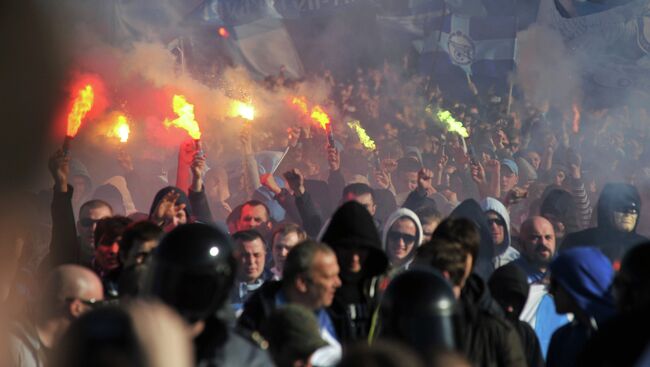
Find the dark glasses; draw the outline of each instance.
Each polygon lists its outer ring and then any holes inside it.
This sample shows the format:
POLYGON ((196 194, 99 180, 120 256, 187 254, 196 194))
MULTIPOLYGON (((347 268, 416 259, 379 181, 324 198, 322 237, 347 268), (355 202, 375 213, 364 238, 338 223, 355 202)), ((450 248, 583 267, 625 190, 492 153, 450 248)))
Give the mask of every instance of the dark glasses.
POLYGON ((388 239, 392 241, 398 242, 401 238, 406 244, 410 244, 414 243, 417 239, 417 237, 412 235, 407 234, 395 231, 389 231, 388 234, 388 239))
POLYGON ((117 299, 113 300, 103 300, 91 299, 71 298, 66 298, 66 302, 71 302, 75 300, 79 300, 82 304, 86 305, 92 308, 96 308, 102 306, 116 305, 119 303, 117 299))
POLYGON ((505 226, 505 221, 501 219, 488 219, 488 225, 492 226, 490 225, 496 224, 503 227, 505 226))

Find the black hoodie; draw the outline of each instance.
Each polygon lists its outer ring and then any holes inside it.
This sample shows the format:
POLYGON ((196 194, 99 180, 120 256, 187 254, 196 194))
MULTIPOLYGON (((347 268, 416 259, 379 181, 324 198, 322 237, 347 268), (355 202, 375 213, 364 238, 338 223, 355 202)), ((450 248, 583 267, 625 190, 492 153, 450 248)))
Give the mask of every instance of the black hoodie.
POLYGON ((187 196, 184 191, 179 188, 172 186, 167 186, 167 187, 160 189, 156 194, 154 198, 150 210, 149 215, 150 219, 151 217, 158 206, 160 202, 169 192, 173 191, 180 194, 178 200, 177 198, 176 204, 185 204, 185 210, 188 221, 189 222, 192 216, 192 212, 190 203, 187 196))
POLYGON ((474 268, 473 272, 479 275, 482 279, 486 281, 494 270, 492 259, 494 252, 494 247, 486 216, 478 202, 472 199, 467 199, 460 204, 450 213, 449 217, 454 219, 463 218, 467 219, 473 222, 479 231, 481 240, 478 257, 474 263, 474 268))
POLYGON ((371 215, 364 207, 355 201, 351 201, 342 205, 334 214, 327 229, 322 237, 322 241, 331 246, 336 253, 340 264, 342 264, 341 257, 342 249, 361 248, 367 250, 368 254, 360 273, 354 274, 341 268, 342 287, 338 289, 330 311, 339 339, 344 342, 361 340, 367 337, 370 327, 372 315, 376 306, 376 289, 378 277, 387 271, 388 265, 388 259, 383 250, 380 238, 371 215))
POLYGON ((636 233, 636 228, 631 232, 622 232, 616 229, 614 219, 614 213, 618 207, 634 205, 639 213, 637 220, 637 226, 639 222, 641 214, 641 198, 635 186, 623 183, 609 183, 603 189, 598 201, 597 210, 597 227, 566 235, 560 250, 578 246, 593 246, 598 248, 613 262, 616 268, 626 252, 636 245, 648 241, 647 238, 636 233))

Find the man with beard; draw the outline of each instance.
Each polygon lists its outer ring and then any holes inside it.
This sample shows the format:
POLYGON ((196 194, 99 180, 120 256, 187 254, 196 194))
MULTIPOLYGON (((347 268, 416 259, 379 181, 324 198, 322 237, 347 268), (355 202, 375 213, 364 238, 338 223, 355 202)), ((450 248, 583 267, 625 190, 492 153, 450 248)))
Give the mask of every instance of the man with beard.
POLYGON ((388 259, 382 248, 381 241, 372 217, 365 207, 355 201, 349 201, 341 206, 335 213, 321 240, 334 249, 340 267, 342 286, 337 291, 330 311, 339 339, 344 342, 351 342, 366 339, 370 330, 371 318, 377 305, 377 289, 380 277, 388 268, 388 259))
POLYGON ((521 226, 520 241, 521 257, 512 262, 523 270, 526 275, 530 288, 528 299, 521 314, 521 319, 527 322, 534 328, 540 342, 543 354, 546 355, 552 334, 559 327, 569 320, 564 316, 557 314, 553 300, 548 291, 548 268, 555 256, 556 252, 555 232, 552 224, 545 218, 538 216, 534 216, 527 219, 521 226))

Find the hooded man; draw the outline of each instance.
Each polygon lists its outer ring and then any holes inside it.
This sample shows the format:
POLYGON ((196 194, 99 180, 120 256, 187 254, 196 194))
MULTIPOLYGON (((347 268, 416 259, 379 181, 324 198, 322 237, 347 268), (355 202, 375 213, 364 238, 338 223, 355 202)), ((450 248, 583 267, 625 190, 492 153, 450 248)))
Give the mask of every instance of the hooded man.
POLYGON ((423 232, 422 226, 418 217, 413 211, 405 208, 401 208, 392 213, 387 219, 382 232, 382 237, 383 249, 388 257, 391 268, 398 271, 408 269, 415 255, 415 250, 422 244, 423 232))
POLYGON ((340 266, 342 286, 337 290, 334 301, 330 309, 339 339, 344 342, 358 341, 367 337, 370 329, 372 315, 376 306, 378 279, 388 268, 388 258, 382 249, 382 245, 372 217, 365 207, 355 201, 349 201, 341 206, 335 213, 321 240, 330 245, 335 252, 340 266))
POLYGON ((481 207, 486 214, 491 236, 494 244, 494 254, 492 260, 495 269, 500 267, 516 259, 520 256, 519 252, 511 245, 511 231, 509 214, 506 208, 498 199, 488 197, 481 202, 481 207))
POLYGON ((557 329, 552 337, 547 356, 547 366, 575 366, 580 350, 597 330, 601 324, 613 316, 615 312, 614 302, 611 292, 611 285, 614 278, 614 271, 610 262, 598 249, 587 247, 580 247, 567 250, 559 255, 550 265, 551 277, 550 289, 558 313, 572 313, 574 317, 573 321, 557 329))
POLYGON ((167 232, 179 225, 189 223, 192 217, 192 213, 190 203, 188 198, 184 191, 177 187, 169 186, 158 191, 155 196, 150 209, 149 215, 149 219, 156 224, 167 231, 167 232))
POLYGON ((470 220, 477 229, 480 236, 480 246, 477 254, 473 260, 474 262, 473 272, 479 275, 483 280, 487 280, 495 268, 492 263, 492 259, 494 252, 494 246, 486 215, 483 212, 479 203, 472 199, 467 199, 455 208, 448 217, 453 219, 464 218, 470 220))
POLYGON ((636 245, 648 241, 647 238, 636 233, 636 229, 639 219, 641 208, 641 201, 639 193, 635 186, 623 183, 609 183, 603 189, 597 204, 597 227, 588 229, 575 233, 567 235, 562 244, 563 250, 578 246, 593 246, 601 250, 614 264, 615 269, 620 268, 620 261, 627 251, 636 245))

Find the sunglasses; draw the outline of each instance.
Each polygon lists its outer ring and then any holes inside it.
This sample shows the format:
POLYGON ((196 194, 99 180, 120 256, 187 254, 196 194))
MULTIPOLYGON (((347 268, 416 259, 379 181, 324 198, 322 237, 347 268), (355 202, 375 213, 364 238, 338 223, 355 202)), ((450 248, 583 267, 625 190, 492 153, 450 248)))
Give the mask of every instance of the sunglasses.
POLYGON ((501 219, 488 219, 487 223, 491 226, 491 225, 496 224, 496 225, 504 227, 505 225, 505 221, 501 219))
POLYGON ((398 242, 401 238, 406 244, 410 244, 415 243, 417 237, 412 235, 407 234, 395 231, 390 231, 388 234, 388 239, 392 241, 398 242))
POLYGON ((634 207, 622 207, 624 208, 619 208, 616 210, 614 211, 626 214, 635 215, 639 214, 638 213, 638 210, 634 207))

